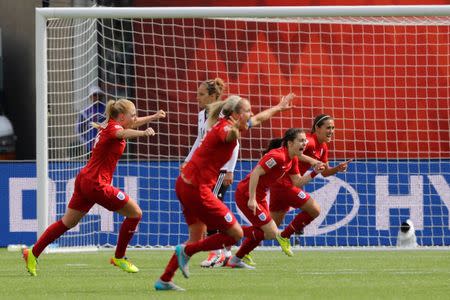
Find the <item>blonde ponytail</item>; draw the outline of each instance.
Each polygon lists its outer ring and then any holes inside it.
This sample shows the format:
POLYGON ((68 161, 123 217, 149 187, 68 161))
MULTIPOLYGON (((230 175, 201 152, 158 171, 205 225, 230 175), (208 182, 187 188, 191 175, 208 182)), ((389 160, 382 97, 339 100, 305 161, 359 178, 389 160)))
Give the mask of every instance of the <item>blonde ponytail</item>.
POLYGON ((208 105, 207 109, 209 114, 208 121, 208 128, 210 128, 218 121, 219 117, 223 117, 228 118, 234 112, 239 113, 242 105, 242 102, 247 100, 236 95, 230 95, 226 100, 212 103, 208 105))
POLYGON ((128 112, 134 108, 134 105, 130 100, 122 98, 118 100, 110 100, 107 102, 105 112, 106 118, 104 122, 100 124, 95 122, 91 122, 91 126, 95 128, 100 129, 105 128, 111 118, 115 119, 116 118, 117 118, 120 113, 124 113, 128 112))

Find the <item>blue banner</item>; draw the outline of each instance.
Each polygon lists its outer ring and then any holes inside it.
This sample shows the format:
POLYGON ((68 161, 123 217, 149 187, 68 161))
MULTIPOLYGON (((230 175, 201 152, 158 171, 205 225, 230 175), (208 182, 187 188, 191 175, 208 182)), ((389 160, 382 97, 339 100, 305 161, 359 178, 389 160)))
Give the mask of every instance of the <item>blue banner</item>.
MULTIPOLYGON (((305 233, 295 240, 301 245, 312 246, 395 246, 399 228, 402 222, 409 218, 415 226, 418 244, 423 246, 450 245, 449 213, 450 201, 450 160, 404 161, 378 161, 351 162, 348 172, 325 178, 318 176, 304 189, 321 205, 321 215, 305 229, 305 233)), ((137 233, 130 244, 139 246, 158 246, 175 245, 187 239, 187 227, 174 191, 174 184, 179 171, 179 162, 138 162, 125 164, 120 162, 115 174, 114 185, 124 190, 133 198, 137 200, 144 213, 137 233)), ((36 240, 37 223, 36 184, 36 166, 34 162, 2 162, 0 166, 0 247, 10 244, 33 244, 36 240)), ((122 217, 95 206, 79 225, 57 240, 60 245, 88 244, 108 246, 115 246, 122 217)), ((73 190, 74 178, 82 164, 74 162, 61 162, 50 165, 49 195, 49 211, 53 212, 51 221, 62 217, 73 190)), ((241 162, 237 165, 233 187, 227 192, 225 201, 241 223, 245 223, 238 213, 234 201, 234 189, 238 181, 247 174, 255 162, 241 162)), ((290 222, 298 210, 287 213, 285 222, 290 222)))

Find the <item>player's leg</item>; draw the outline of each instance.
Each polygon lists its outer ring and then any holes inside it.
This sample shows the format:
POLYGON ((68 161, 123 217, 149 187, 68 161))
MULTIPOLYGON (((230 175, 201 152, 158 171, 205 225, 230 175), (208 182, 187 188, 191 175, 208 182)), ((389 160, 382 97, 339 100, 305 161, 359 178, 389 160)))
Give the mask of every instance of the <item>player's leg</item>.
MULTIPOLYGON (((232 254, 231 250, 231 246, 227 246, 229 247, 225 247, 221 250, 222 254, 217 262, 214 266, 214 267, 218 266, 217 267, 226 265, 227 261, 231 258, 232 254)), ((223 202, 224 202, 226 191, 230 188, 230 184, 223 182, 220 188, 217 197, 223 202)))
POLYGON ((62 235, 71 228, 77 225, 86 212, 80 211, 74 209, 68 208, 63 218, 49 226, 40 237, 31 249, 23 249, 23 257, 26 263, 26 267, 28 272, 33 276, 37 276, 36 269, 37 259, 46 247, 62 235))
POLYGON ((280 226, 283 221, 285 216, 287 212, 288 211, 281 210, 283 211, 272 211, 271 209, 270 214, 271 216, 277 226, 280 226))
POLYGON ((118 213, 126 217, 121 225, 119 233, 118 240, 114 257, 111 258, 111 264, 117 266, 123 270, 130 273, 135 273, 140 270, 126 258, 125 255, 126 249, 135 232, 138 225, 142 217, 142 212, 140 208, 136 202, 132 199, 128 197, 128 200, 124 206, 121 209, 117 210, 118 213))
POLYGON ((309 224, 317 217, 319 216, 320 212, 320 206, 314 199, 310 198, 299 208, 302 210, 286 227, 281 233, 281 237, 285 238, 289 238, 292 234, 297 233, 302 233, 304 228, 309 224))
MULTIPOLYGON (((224 249, 219 249, 209 252, 207 258, 200 263, 201 267, 207 268, 218 267, 223 266, 227 259, 226 255, 231 256, 231 251, 224 249)), ((217 196, 217 198, 223 202, 226 190, 228 189, 229 185, 224 183, 224 180, 226 176, 227 172, 223 170, 220 172, 216 182, 216 184, 213 190, 213 194, 217 196)), ((214 230, 208 229, 207 232, 207 237, 217 233, 218 232, 215 228, 214 230)))
POLYGON ((187 278, 189 277, 189 270, 188 263, 191 257, 195 254, 202 251, 208 251, 218 249, 224 246, 229 246, 234 244, 239 241, 242 236, 242 229, 238 223, 234 222, 224 233, 220 232, 201 240, 196 242, 183 245, 178 245, 175 249, 175 253, 178 259, 178 265, 184 277, 187 278))
MULTIPOLYGON (((184 291, 184 289, 176 285, 172 280, 178 267, 178 262, 177 255, 174 253, 170 259, 166 267, 164 272, 159 279, 155 282, 154 286, 155 290, 160 290, 158 291, 167 290, 184 291)), ((204 238, 204 233, 206 229, 206 225, 199 221, 189 224, 189 239, 186 244, 196 242, 204 238)))
POLYGON ((227 265, 231 267, 248 268, 254 269, 253 267, 246 264, 243 260, 243 258, 256 248, 266 236, 263 227, 267 232, 267 238, 274 238, 276 234, 276 226, 270 227, 266 224, 274 223, 269 214, 267 204, 264 200, 258 201, 257 215, 254 215, 252 210, 249 209, 247 204, 248 200, 244 192, 237 190, 235 194, 237 207, 240 211, 253 226, 243 226, 243 229, 245 238, 235 255, 230 259, 227 265), (271 236, 270 229, 274 232, 271 236))
MULTIPOLYGON (((36 276, 36 269, 37 259, 47 246, 58 238, 71 228, 77 225, 83 216, 90 210, 94 203, 85 198, 82 192, 81 180, 82 180, 78 175, 75 182, 74 192, 68 206, 63 218, 49 226, 39 238, 32 248, 23 250, 23 257, 26 263, 27 270, 32 276, 36 276)), ((85 188, 89 188, 87 185, 85 188)))
MULTIPOLYGON (((282 222, 287 212, 283 210, 284 211, 278 211, 274 212, 270 211, 270 214, 272 218, 277 226, 278 227, 282 222)), ((253 266, 257 265, 256 264, 252 257, 251 253, 247 253, 242 259, 242 261, 248 265, 253 266)))

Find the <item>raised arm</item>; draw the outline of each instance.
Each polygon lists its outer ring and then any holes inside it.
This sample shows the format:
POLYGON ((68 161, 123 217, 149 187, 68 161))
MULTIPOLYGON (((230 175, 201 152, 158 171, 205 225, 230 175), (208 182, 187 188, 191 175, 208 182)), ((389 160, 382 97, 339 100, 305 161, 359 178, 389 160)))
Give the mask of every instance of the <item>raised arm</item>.
POLYGON ((133 122, 132 128, 137 128, 145 124, 147 124, 155 120, 166 117, 166 114, 163 110, 159 110, 159 111, 152 115, 147 116, 143 117, 138 117, 134 123, 133 122))
POLYGON ((117 130, 116 135, 117 138, 120 139, 128 139, 146 136, 151 136, 155 135, 155 131, 151 128, 148 128, 144 130, 127 129, 123 129, 117 130))
POLYGON ((295 97, 295 93, 291 93, 287 95, 282 97, 280 103, 275 106, 272 107, 261 112, 254 116, 250 118, 251 126, 253 126, 251 127, 260 125, 263 122, 267 120, 277 113, 282 111, 287 110, 292 108, 292 101, 295 97))
POLYGON ((339 172, 346 172, 349 163, 353 161, 353 159, 350 159, 346 161, 341 163, 334 167, 329 167, 328 163, 327 162, 325 170, 321 173, 322 175, 322 176, 326 177, 334 175, 339 172))

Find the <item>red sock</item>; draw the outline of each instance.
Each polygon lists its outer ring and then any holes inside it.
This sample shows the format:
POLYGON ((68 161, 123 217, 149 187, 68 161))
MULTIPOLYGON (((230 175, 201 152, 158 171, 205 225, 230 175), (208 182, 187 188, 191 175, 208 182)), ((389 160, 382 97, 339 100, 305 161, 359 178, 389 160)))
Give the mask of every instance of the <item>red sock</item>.
POLYGON ((216 233, 216 234, 209 236, 202 240, 197 242, 186 245, 185 250, 186 255, 191 256, 198 252, 203 251, 207 251, 221 249, 224 247, 230 246, 236 243, 236 240, 232 237, 223 233, 216 233))
POLYGON ((48 227, 35 244, 32 249, 33 255, 37 258, 47 246, 62 235, 67 231, 69 230, 69 228, 65 226, 61 219, 48 227))
POLYGON ((251 226, 242 226, 243 231, 246 238, 257 240, 263 240, 264 238, 264 233, 259 227, 251 226))
POLYGON ((246 227, 243 227, 245 239, 236 253, 235 256, 239 258, 242 258, 256 248, 264 238, 264 233, 260 228, 253 226, 249 226, 251 227, 244 226, 246 227))
POLYGON ((160 278, 163 281, 167 282, 171 281, 174 276, 175 273, 178 268, 177 256, 174 254, 173 254, 166 267, 164 272, 160 278))
POLYGON ((125 252, 128 245, 135 232, 137 226, 141 218, 126 218, 123 222, 120 229, 118 240, 115 253, 115 258, 122 258, 125 256, 125 252))
POLYGON ((295 232, 301 232, 307 224, 308 225, 314 219, 306 212, 300 212, 283 231, 280 235, 284 238, 288 238, 295 232))

